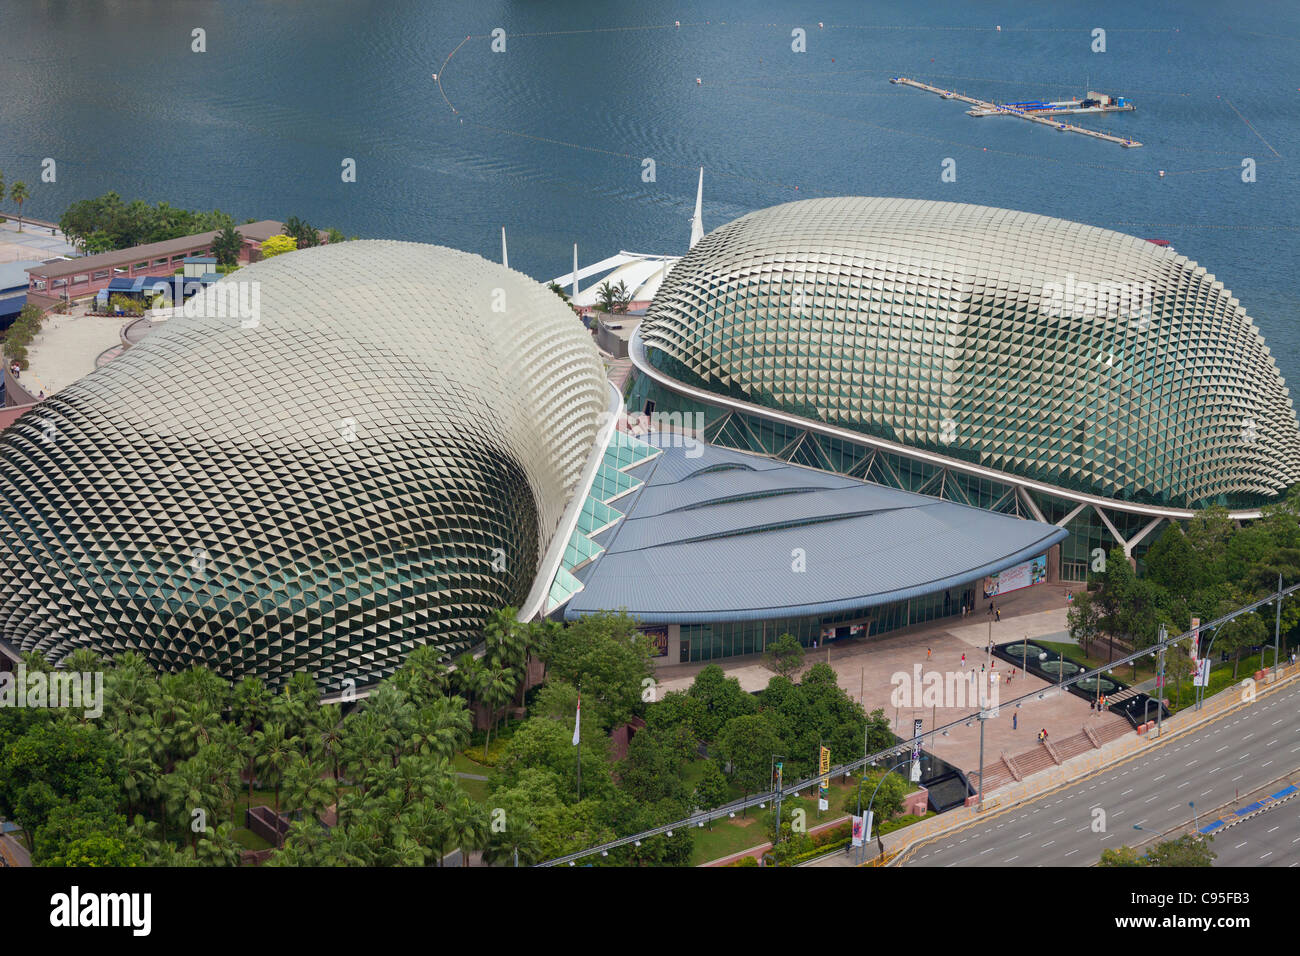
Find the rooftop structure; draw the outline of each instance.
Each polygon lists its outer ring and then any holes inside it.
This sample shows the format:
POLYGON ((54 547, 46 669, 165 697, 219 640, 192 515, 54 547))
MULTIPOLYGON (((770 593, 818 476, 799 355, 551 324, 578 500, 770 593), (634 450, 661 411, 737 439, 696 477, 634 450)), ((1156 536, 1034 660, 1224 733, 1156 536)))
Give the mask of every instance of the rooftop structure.
POLYGON ((228 680, 253 673, 275 684, 301 668, 335 691, 349 678, 361 686, 390 674, 413 647, 429 643, 452 655, 475 645, 486 617, 501 606, 525 606, 569 516, 611 396, 591 338, 559 299, 529 278, 466 253, 422 244, 360 241, 293 252, 247 267, 202 293, 203 315, 177 314, 124 355, 63 389, 0 435, 0 636, 13 650, 36 651, 55 661, 81 646, 109 654, 135 649, 164 671, 203 662, 228 680), (256 312, 226 311, 220 301, 247 303, 255 283, 256 312))
POLYGON ((625 517, 593 539, 600 549, 589 568, 575 574, 584 584, 563 609, 566 620, 601 609, 626 608, 645 624, 695 624, 825 616, 855 612, 869 618, 872 608, 953 590, 949 606, 956 611, 959 588, 1042 554, 1068 535, 1063 529, 732 450, 705 445, 688 446, 675 434, 645 438, 659 453, 625 471, 637 484, 612 503, 625 517), (807 563, 802 572, 796 565, 801 550, 807 563))
POLYGON ((990 508, 1005 509, 1073 529, 1068 579, 1078 579, 1095 549, 1149 543, 1162 521, 1188 517, 1195 508, 1218 502, 1247 518, 1300 478, 1300 432, 1289 393, 1258 331, 1238 301, 1207 270, 1170 248, 1096 227, 1011 210, 919 200, 846 197, 793 202, 747 215, 705 236, 671 272, 628 347, 639 374, 631 394, 634 406, 701 413, 708 440, 990 508))

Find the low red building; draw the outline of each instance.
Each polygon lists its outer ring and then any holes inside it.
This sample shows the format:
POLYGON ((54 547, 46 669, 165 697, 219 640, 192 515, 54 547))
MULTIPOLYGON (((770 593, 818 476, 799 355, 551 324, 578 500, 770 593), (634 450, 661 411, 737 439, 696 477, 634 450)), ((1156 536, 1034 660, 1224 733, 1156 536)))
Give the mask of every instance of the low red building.
MULTIPOLYGON (((57 259, 28 268, 28 301, 47 308, 61 300, 83 298, 107 287, 113 278, 145 276, 170 276, 182 268, 185 258, 210 255, 212 242, 219 231, 209 231, 202 233, 74 259, 57 259)), ((259 260, 262 243, 269 238, 283 233, 283 224, 273 219, 235 226, 243 239, 238 261, 244 264, 259 260)))

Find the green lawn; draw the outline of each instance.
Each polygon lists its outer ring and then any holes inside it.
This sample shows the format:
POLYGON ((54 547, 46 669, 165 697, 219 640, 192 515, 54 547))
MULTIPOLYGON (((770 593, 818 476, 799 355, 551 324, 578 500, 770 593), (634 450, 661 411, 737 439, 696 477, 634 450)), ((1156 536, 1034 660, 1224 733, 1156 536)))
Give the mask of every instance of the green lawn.
MULTIPOLYGON (((1257 669, 1271 669, 1273 654, 1270 646, 1260 654, 1243 657, 1237 667, 1237 677, 1233 678, 1233 664, 1231 660, 1225 663, 1218 663, 1217 656, 1211 671, 1208 685, 1204 696, 1208 698, 1253 676, 1257 669)), ((1172 712, 1178 712, 1194 705, 1196 695, 1189 679, 1185 679, 1181 689, 1181 697, 1175 703, 1176 693, 1172 682, 1164 695, 1169 698, 1172 712)))
MULTIPOLYGON (((487 777, 491 775, 493 768, 479 763, 464 753, 456 753, 452 760, 453 769, 457 772, 487 777)), ((487 781, 469 779, 456 777, 457 784, 477 803, 484 804, 488 803, 488 785, 487 781)), ((476 752, 481 756, 481 747, 476 752)))
MULTIPOLYGON (((690 865, 695 866, 769 842, 764 820, 772 808, 770 802, 767 808, 750 807, 747 818, 738 814, 734 819, 715 820, 712 828, 697 829, 690 865)), ((847 782, 841 776, 832 778, 828 796, 828 810, 819 813, 816 787, 805 790, 801 796, 788 798, 783 803, 783 809, 793 804, 806 810, 806 824, 811 829, 844 816, 844 812, 839 809, 846 793, 856 792, 858 779, 854 778, 847 782)), ((702 773, 702 760, 687 766, 683 776, 702 773)), ((732 793, 735 799, 745 795, 737 790, 732 793)))
POLYGON ((272 848, 272 844, 262 838, 247 828, 239 828, 234 831, 232 836, 235 841, 247 849, 252 850, 263 850, 272 848))

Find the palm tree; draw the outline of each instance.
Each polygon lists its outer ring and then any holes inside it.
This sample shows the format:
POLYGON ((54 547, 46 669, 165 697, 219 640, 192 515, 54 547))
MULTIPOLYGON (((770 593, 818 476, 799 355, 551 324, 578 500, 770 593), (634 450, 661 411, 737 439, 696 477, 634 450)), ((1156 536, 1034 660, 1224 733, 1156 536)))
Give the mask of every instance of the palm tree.
POLYGON ((446 693, 449 685, 449 677, 447 669, 442 662, 442 651, 434 645, 421 645, 413 650, 407 658, 398 674, 399 684, 413 702, 422 703, 437 695, 446 693))
POLYGON ((346 828, 336 827, 331 833, 325 845, 324 850, 332 864, 344 866, 370 866, 374 860, 374 847, 381 845, 381 835, 376 826, 363 815, 355 824, 346 828))
POLYGON ((485 809, 472 800, 467 795, 463 796, 448 808, 450 825, 461 853, 463 866, 469 866, 469 855, 471 850, 480 849, 486 841, 489 831, 487 816, 485 809))
POLYGON ((150 708, 150 704, 157 692, 157 684, 152 674, 140 672, 132 666, 122 666, 119 658, 119 665, 108 672, 105 689, 105 709, 109 725, 115 733, 122 734, 136 726, 138 721, 150 708))
POLYGON ((298 737, 306 727, 312 708, 308 700, 301 694, 292 692, 287 684, 282 693, 276 695, 271 702, 269 720, 280 724, 284 727, 287 736, 298 737))
POLYGON ((312 720, 315 736, 319 743, 319 753, 332 764, 333 780, 337 784, 340 774, 340 759, 344 743, 344 732, 340 706, 330 703, 319 708, 312 720))
POLYGON ((204 839, 195 846, 195 856, 197 861, 206 866, 234 867, 240 864, 244 848, 234 838, 234 826, 229 823, 222 823, 217 826, 208 828, 204 839))
POLYGON ((490 833, 483 848, 483 861, 489 865, 519 865, 528 866, 540 859, 541 853, 536 830, 532 824, 525 821, 506 826, 506 830, 490 833))
POLYGON ((484 761, 488 760, 488 751, 497 709, 510 701, 517 685, 517 680, 513 672, 503 664, 496 664, 488 667, 483 673, 482 696, 489 709, 489 719, 484 748, 484 761))
POLYGON ((260 752, 257 759, 259 776, 266 782, 272 782, 274 789, 274 809, 276 817, 276 828, 278 840, 282 842, 279 817, 281 788, 286 770, 297 756, 298 737, 286 737, 285 729, 282 725, 271 723, 257 733, 260 752))
POLYGON ((613 311, 617 313, 627 313, 631 301, 632 293, 627 287, 625 281, 620 280, 619 284, 613 290, 614 296, 613 311))
POLYGON ((604 281, 597 289, 597 298, 600 304, 600 310, 606 313, 613 313, 618 300, 618 292, 608 281, 604 281))
POLYGON ((22 223, 21 208, 23 203, 28 197, 28 190, 26 184, 21 181, 15 181, 10 190, 10 196, 17 204, 19 208, 19 216, 18 214, 19 227, 18 231, 22 233, 22 223))
POLYGON ((458 697, 437 698, 418 712, 411 740, 413 749, 419 753, 449 760, 469 742, 471 731, 471 718, 463 699, 458 697))
POLYGON ((309 821, 315 821, 319 813, 334 803, 336 782, 322 777, 319 770, 307 757, 299 755, 288 768, 285 774, 284 791, 287 812, 291 815, 305 812, 309 821))
POLYGON ((127 818, 133 818, 135 808, 156 797, 160 771, 147 746, 135 735, 128 735, 123 741, 121 763, 123 771, 122 789, 127 799, 127 818))
POLYGON ((181 675, 193 699, 205 701, 213 710, 219 713, 225 708, 230 687, 229 683, 204 666, 195 666, 181 675))
POLYGON ((359 712, 351 715, 344 721, 343 764, 349 779, 358 785, 364 796, 368 786, 367 779, 384 742, 383 731, 370 712, 359 712))
POLYGON ((211 741, 213 733, 221 723, 220 715, 207 700, 201 699, 182 707, 176 731, 176 737, 180 752, 184 757, 193 756, 203 746, 211 741))
MULTIPOLYGON (((195 827, 193 814, 197 811, 202 812, 205 820, 202 829, 206 830, 206 818, 209 807, 214 809, 218 802, 212 785, 199 760, 192 759, 181 762, 174 771, 163 778, 161 786, 167 802, 179 809, 181 819, 191 830, 191 848, 197 852, 197 836, 200 828, 195 827)), ((164 818, 167 811, 164 805, 164 818)))

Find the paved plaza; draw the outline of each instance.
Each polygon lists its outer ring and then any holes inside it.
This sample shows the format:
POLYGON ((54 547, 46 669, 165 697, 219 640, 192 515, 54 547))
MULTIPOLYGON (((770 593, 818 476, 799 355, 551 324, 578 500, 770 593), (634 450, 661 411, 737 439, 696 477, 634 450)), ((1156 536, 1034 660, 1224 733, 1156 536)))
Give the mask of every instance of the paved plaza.
POLYGON ((7 221, 0 224, 0 263, 28 260, 43 260, 58 256, 76 257, 76 251, 57 229, 52 231, 50 226, 24 221, 22 231, 18 232, 18 224, 12 209, 7 209, 3 214, 7 221))
MULTIPOLYGON (((917 664, 923 675, 934 670, 945 677, 986 664, 985 650, 991 633, 994 645, 1026 637, 1066 641, 1066 585, 1043 584, 1000 597, 1001 621, 989 621, 986 600, 972 616, 946 619, 874 638, 838 642, 806 653, 805 666, 827 660, 836 671, 842 688, 870 711, 881 708, 898 734, 909 737, 914 717, 923 720, 926 750, 967 771, 978 770, 980 729, 977 721, 951 729, 947 737, 929 733, 933 728, 975 713, 974 707, 895 707, 891 701, 896 673, 911 679, 917 664)), ((1003 703, 1027 694, 1035 694, 1019 708, 1005 706, 985 726, 985 764, 1004 752, 1013 756, 1035 747, 1037 732, 1044 727, 1053 741, 1078 734, 1085 725, 1095 729, 1124 719, 1114 714, 1093 712, 1087 701, 1070 693, 1060 694, 1048 683, 1018 671, 1011 684, 1000 683, 1000 698, 1003 703)), ((774 674, 763 665, 759 654, 715 661, 747 691, 762 690, 774 674)), ((705 663, 660 665, 657 671, 661 693, 688 688, 705 663)), ((1005 679, 1010 669, 1006 663, 992 658, 998 674, 1005 679)), ((832 754, 837 764, 858 755, 832 754)))

